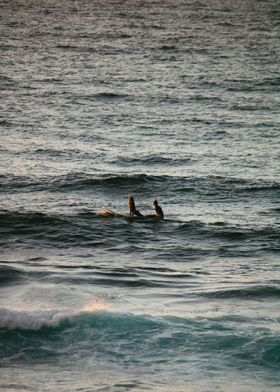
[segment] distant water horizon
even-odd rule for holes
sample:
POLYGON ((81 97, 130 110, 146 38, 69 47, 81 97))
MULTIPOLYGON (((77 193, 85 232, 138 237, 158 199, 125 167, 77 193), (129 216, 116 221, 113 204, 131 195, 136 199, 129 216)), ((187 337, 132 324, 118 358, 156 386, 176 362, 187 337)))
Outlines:
POLYGON ((279 68, 280 6, 277 0, 242 1, 190 0, 137 1, 63 0, 12 0, 0 2, 1 91, 0 146, 0 391, 25 391, 192 392, 227 391, 258 392, 279 391, 280 341, 279 297, 280 197, 280 73, 279 68), (138 211, 147 216, 153 213, 152 201, 157 198, 166 219, 129 218, 127 200, 130 195, 134 197, 138 211), (104 207, 125 215, 121 217, 102 217, 98 213, 104 207))

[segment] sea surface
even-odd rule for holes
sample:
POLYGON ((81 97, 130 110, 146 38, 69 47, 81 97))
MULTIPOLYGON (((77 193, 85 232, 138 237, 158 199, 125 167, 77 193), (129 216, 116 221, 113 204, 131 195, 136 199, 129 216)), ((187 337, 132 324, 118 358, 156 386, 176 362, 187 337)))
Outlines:
POLYGON ((280 68, 280 4, 278 0, 72 0, 0 0, 0 9, 0 392, 214 392, 275 392, 280 390, 280 68), (153 214, 152 203, 156 197, 164 212, 166 220, 158 221, 150 218, 100 217, 97 212, 105 207, 123 214, 128 214, 127 197, 134 196, 138 209, 145 215, 153 214))

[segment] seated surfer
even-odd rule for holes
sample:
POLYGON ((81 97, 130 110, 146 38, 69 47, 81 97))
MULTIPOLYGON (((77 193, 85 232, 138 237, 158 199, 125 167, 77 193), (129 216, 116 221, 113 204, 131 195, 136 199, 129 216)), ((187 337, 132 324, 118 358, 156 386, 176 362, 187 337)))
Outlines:
POLYGON ((129 196, 128 201, 129 211, 129 215, 132 216, 143 216, 136 208, 134 200, 135 199, 131 196, 129 196))
POLYGON ((164 215, 162 209, 158 204, 158 201, 156 200, 153 201, 153 206, 155 210, 156 214, 156 217, 159 219, 164 219, 164 215))

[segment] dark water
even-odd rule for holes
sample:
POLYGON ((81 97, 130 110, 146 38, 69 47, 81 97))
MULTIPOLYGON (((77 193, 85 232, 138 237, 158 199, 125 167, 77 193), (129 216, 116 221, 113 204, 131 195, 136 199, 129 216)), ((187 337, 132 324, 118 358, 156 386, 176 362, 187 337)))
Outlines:
POLYGON ((280 173, 279 169, 280 145, 280 6, 278 0, 216 1, 212 0, 120 1, 12 0, 0 2, 1 93, 0 144, 0 339, 0 391, 155 391, 159 392, 254 391, 278 391, 280 386, 280 318, 279 314, 280 284, 279 264, 280 236, 280 173), (133 194, 140 212, 152 214, 152 201, 157 198, 165 213, 166 220, 116 218, 102 218, 96 213, 103 207, 127 213, 127 198, 133 194))

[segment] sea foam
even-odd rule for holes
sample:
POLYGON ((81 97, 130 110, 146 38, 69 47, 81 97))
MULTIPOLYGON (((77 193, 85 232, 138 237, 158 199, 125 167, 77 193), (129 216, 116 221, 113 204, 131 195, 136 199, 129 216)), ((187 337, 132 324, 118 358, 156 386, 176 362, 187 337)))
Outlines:
POLYGON ((38 330, 44 327, 56 327, 60 325, 60 323, 67 320, 70 321, 86 313, 88 314, 100 312, 106 312, 109 310, 109 306, 100 301, 91 301, 79 309, 77 308, 73 310, 67 309, 52 309, 48 308, 43 310, 39 309, 16 308, 12 309, 8 308, 0 308, 0 329, 15 329, 38 330))

